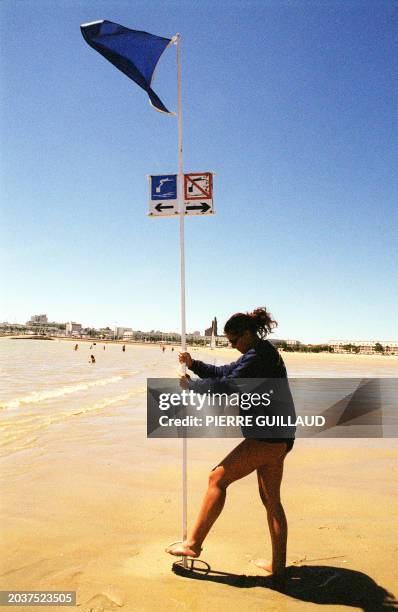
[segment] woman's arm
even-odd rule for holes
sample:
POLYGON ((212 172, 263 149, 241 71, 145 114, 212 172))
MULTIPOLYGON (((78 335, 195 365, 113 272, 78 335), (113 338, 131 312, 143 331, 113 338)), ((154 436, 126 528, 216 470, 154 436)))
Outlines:
POLYGON ((189 381, 189 388, 199 393, 204 393, 215 388, 219 391, 223 388, 227 389, 230 386, 234 387, 233 379, 240 378, 245 378, 256 377, 256 361, 257 357, 254 349, 247 352, 237 361, 225 366, 213 366, 200 362, 194 361, 191 369, 204 380, 189 381), (215 371, 219 373, 215 376, 207 373, 215 371), (200 364, 198 369, 196 364, 200 364))
POLYGON ((197 360, 193 360, 191 356, 188 352, 179 353, 179 359, 180 363, 185 363, 189 369, 193 371, 195 374, 201 378, 220 378, 229 375, 236 365, 237 361, 223 366, 217 366, 205 363, 201 361, 197 360))
POLYGON ((192 360, 192 364, 190 368, 195 374, 201 378, 221 378, 229 375, 235 367, 236 363, 235 362, 221 366, 210 365, 198 360, 192 360))

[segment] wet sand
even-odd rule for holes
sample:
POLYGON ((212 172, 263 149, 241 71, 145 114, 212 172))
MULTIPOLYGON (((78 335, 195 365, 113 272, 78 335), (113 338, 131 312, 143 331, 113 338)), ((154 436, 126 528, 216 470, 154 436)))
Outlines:
MULTIPOLYGON (((338 610, 350 605, 359 610, 368 602, 370 611, 380 609, 383 593, 379 587, 398 595, 398 582, 394 574, 398 512, 396 500, 397 465, 397 440, 298 440, 286 463, 282 495, 289 522, 288 563, 293 567, 284 592, 278 592, 252 561, 259 557, 269 558, 270 546, 265 513, 258 495, 255 475, 233 484, 229 489, 225 509, 206 541, 202 557, 213 569, 206 580, 177 576, 170 571, 173 559, 163 552, 164 546, 180 537, 181 509, 181 440, 146 440, 144 409, 133 411, 127 407, 110 406, 94 414, 78 414, 43 431, 37 444, 2 458, 1 533, 2 544, 1 589, 77 590, 78 609, 86 611, 125 610, 309 610, 323 602, 323 610, 338 610)), ((191 524, 205 488, 208 471, 234 446, 234 440, 188 440, 189 520, 191 524)), ((355 369, 361 375, 394 374, 394 365, 389 358, 346 356, 310 355, 286 354, 289 372, 336 367, 355 369)), ((225 359, 236 358, 236 353, 228 350, 216 353, 225 359)))

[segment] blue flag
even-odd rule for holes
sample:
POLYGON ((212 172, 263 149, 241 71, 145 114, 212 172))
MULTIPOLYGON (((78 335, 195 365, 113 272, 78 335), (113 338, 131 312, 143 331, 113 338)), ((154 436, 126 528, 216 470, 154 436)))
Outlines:
POLYGON ((171 114, 164 105, 151 87, 151 83, 154 71, 161 55, 172 39, 155 36, 146 32, 133 30, 106 20, 81 25, 81 32, 87 43, 147 92, 151 103, 155 109, 165 113, 171 114))

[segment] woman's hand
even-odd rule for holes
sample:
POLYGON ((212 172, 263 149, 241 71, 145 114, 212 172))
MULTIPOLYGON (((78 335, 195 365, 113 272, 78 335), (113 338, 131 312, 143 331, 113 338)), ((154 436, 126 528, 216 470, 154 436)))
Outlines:
POLYGON ((188 389, 189 387, 189 382, 191 379, 189 375, 186 374, 180 377, 180 387, 183 389, 188 389))
POLYGON ((187 352, 183 352, 179 353, 179 362, 183 364, 184 363, 186 364, 188 368, 191 368, 193 360, 192 361, 191 355, 187 352))

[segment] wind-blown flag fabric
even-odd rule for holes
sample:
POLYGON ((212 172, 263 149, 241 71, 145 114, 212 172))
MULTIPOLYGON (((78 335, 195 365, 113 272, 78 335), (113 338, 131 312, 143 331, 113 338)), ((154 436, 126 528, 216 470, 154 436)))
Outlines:
POLYGON ((172 114, 167 109, 151 87, 151 83, 154 71, 162 53, 170 43, 172 39, 164 38, 142 31, 133 30, 107 20, 95 22, 81 25, 81 33, 88 44, 147 92, 151 103, 155 109, 165 113, 172 114))

